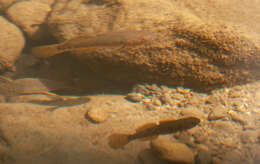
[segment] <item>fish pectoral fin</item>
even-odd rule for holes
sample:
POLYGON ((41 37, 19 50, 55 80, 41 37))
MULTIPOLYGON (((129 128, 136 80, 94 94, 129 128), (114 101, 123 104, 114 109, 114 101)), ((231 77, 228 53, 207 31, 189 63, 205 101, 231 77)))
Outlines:
POLYGON ((139 139, 142 141, 147 141, 156 139, 158 136, 159 135, 154 135, 156 136, 151 136, 139 139))

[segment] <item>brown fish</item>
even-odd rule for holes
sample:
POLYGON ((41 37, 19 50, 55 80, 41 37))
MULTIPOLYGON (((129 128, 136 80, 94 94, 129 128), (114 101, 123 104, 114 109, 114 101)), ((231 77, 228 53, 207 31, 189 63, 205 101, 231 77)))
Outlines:
POLYGON ((36 47, 32 49, 32 53, 36 56, 43 58, 44 58, 56 55, 65 52, 79 50, 88 51, 95 50, 99 48, 118 48, 123 47, 134 46, 150 42, 150 41, 154 40, 154 34, 153 34, 149 31, 118 31, 116 32, 111 32, 90 37, 88 36, 79 36, 71 39, 59 44, 50 45, 46 46, 42 46, 36 47))
POLYGON ((57 95, 57 94, 51 92, 56 91, 70 89, 75 89, 70 87, 63 83, 51 80, 39 78, 24 78, 13 80, 9 78, 2 76, 0 76, 0 95, 4 96, 5 97, 7 101, 12 97, 23 95, 32 95, 41 94, 46 95, 50 97, 54 100, 57 100, 65 102, 65 100, 68 101, 66 97, 57 95))
POLYGON ((127 144, 132 141, 136 139, 145 139, 143 140, 153 139, 160 135, 168 134, 189 129, 194 127, 198 124, 200 123, 200 119, 199 119, 195 117, 186 117, 181 119, 173 120, 163 120, 158 123, 160 124, 153 123, 149 123, 142 126, 136 129, 136 132, 133 134, 124 134, 116 133, 109 136, 109 146, 115 149, 122 148, 127 144))

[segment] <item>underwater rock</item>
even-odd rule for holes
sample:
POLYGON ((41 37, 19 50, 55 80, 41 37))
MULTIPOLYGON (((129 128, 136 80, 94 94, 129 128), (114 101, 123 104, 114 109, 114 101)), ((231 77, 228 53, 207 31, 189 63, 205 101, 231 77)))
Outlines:
POLYGON ((126 99, 134 102, 138 102, 143 101, 141 100, 145 97, 141 94, 139 93, 129 93, 126 95, 126 99))
POLYGON ((151 143, 151 149, 158 153, 159 157, 163 158, 162 159, 177 163, 189 164, 193 164, 194 162, 194 155, 192 151, 184 144, 180 143, 175 143, 172 141, 167 140, 163 138, 159 138, 155 140, 154 139, 151 143))
POLYGON ((203 113, 204 112, 195 107, 189 106, 187 107, 183 109, 182 109, 180 113, 184 116, 195 116, 201 118, 205 117, 206 115, 203 113))
POLYGON ((4 17, 0 16, 0 29, 1 27, 0 36, 0 71, 4 71, 6 69, 14 70, 15 69, 14 66, 15 61, 19 58, 21 52, 24 47, 25 43, 25 40, 22 33, 19 28, 18 28, 13 24, 6 20, 4 17))
POLYGON ((156 38, 152 43, 136 47, 118 50, 110 49, 97 49, 90 52, 72 52, 82 61, 81 64, 85 64, 101 76, 111 80, 118 81, 132 84, 140 82, 157 83, 173 86, 179 85, 195 89, 202 88, 206 90, 218 87, 229 86, 241 83, 245 83, 256 80, 258 72, 260 60, 260 51, 259 46, 238 30, 230 26, 219 24, 213 24, 199 18, 190 12, 178 9, 172 1, 166 1, 160 2, 153 0, 131 1, 125 0, 119 1, 117 0, 112 2, 104 1, 100 2, 92 1, 85 2, 75 1, 64 1, 55 6, 51 15, 48 21, 48 26, 51 32, 58 40, 62 41, 70 39, 73 37, 83 35, 94 35, 100 33, 106 33, 110 31, 116 31, 132 29, 142 30, 149 29, 156 38), (71 17, 71 13, 76 16, 71 17))
POLYGON ((239 113, 234 111, 232 111, 228 112, 229 115, 233 121, 241 123, 243 125, 249 124, 248 123, 248 122, 246 118, 246 115, 243 115, 239 113))
POLYGON ((0 12, 5 10, 7 8, 14 3, 18 1, 22 1, 20 0, 0 0, 0 12))
POLYGON ((87 112, 88 119, 89 117, 93 122, 98 123, 100 123, 106 121, 106 120, 108 116, 106 112, 106 111, 103 110, 105 109, 96 107, 91 109, 87 112))
POLYGON ((156 97, 152 97, 151 102, 153 105, 157 106, 161 106, 162 104, 160 100, 156 97))
POLYGON ((171 95, 172 94, 167 93, 160 95, 160 97, 159 98, 162 103, 163 104, 176 105, 176 101, 174 101, 171 95))
POLYGON ((224 107, 220 105, 220 106, 215 107, 219 109, 213 109, 208 115, 208 120, 210 121, 222 119, 220 120, 227 120, 228 118, 227 112, 225 108, 224 107))
POLYGON ((181 133, 177 133, 173 134, 174 138, 175 138, 180 142, 187 145, 192 146, 194 146, 195 145, 193 135, 192 137, 189 133, 185 132, 179 132, 181 133))
POLYGON ((51 10, 50 5, 46 4, 47 3, 42 3, 38 1, 25 1, 17 3, 16 3, 9 8, 7 9, 6 13, 8 18, 14 22, 17 25, 26 33, 29 38, 34 40, 41 39, 41 40, 45 38, 46 34, 48 34, 47 29, 42 26, 41 26, 46 20, 46 18, 48 14, 51 10))

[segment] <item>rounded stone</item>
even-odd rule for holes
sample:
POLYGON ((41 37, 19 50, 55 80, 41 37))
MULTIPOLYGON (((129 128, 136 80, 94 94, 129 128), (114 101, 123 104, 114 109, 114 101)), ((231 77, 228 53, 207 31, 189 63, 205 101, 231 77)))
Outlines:
POLYGON ((129 93, 128 95, 127 93, 126 99, 133 102, 138 102, 143 101, 141 100, 145 97, 140 93, 129 93))
POLYGON ((106 112, 105 112, 103 108, 100 108, 96 107, 98 108, 93 108, 88 111, 87 114, 88 118, 92 120, 91 121, 95 122, 96 123, 100 123, 106 121, 107 117, 108 117, 106 112))
POLYGON ((225 120, 226 117, 227 119, 227 112, 226 112, 222 110, 215 110, 211 111, 208 115, 208 119, 209 121, 223 119, 221 120, 225 120))
POLYGON ((0 71, 2 71, 6 69, 14 69, 14 64, 19 57, 21 52, 23 49, 25 44, 25 40, 23 35, 19 28, 18 28, 7 20, 4 17, 0 16, 0 29, 1 27, 0 34, 0 71))
POLYGON ((174 163, 193 164, 194 162, 194 155, 193 153, 185 144, 173 142, 169 140, 167 140, 163 138, 159 138, 157 139, 152 141, 151 144, 151 148, 156 152, 157 152, 162 159, 174 162, 174 163))
POLYGON ((50 5, 43 3, 35 1, 24 1, 15 4, 11 6, 11 7, 7 9, 6 13, 9 19, 11 20, 17 25, 22 28, 23 31, 32 39, 36 40, 40 38, 45 38, 45 36, 48 36, 46 28, 40 28, 44 26, 39 26, 44 23, 48 14, 51 10, 50 5))

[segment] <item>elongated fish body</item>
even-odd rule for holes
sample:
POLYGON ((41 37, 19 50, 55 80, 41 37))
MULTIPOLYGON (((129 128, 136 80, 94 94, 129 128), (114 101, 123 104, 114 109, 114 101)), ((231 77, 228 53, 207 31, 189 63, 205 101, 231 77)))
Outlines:
POLYGON ((135 134, 129 136, 129 140, 133 140, 138 139, 155 136, 173 133, 180 131, 186 130, 192 128, 197 125, 200 121, 198 118, 194 117, 186 117, 188 118, 183 118, 176 120, 164 120, 160 121, 159 125, 155 125, 155 127, 152 123, 151 126, 148 124, 141 127, 137 129, 135 134))
POLYGON ((109 146, 115 149, 121 148, 123 147, 130 142, 136 139, 143 139, 145 138, 152 139, 158 136, 158 135, 162 135, 174 133, 180 131, 186 130, 194 127, 200 123, 200 119, 199 119, 195 117, 187 117, 176 120, 163 120, 158 123, 160 124, 153 123, 149 123, 142 126, 138 128, 134 134, 124 134, 116 133, 109 136, 109 146))
POLYGON ((154 34, 153 34, 149 31, 119 31, 117 32, 111 32, 95 36, 90 37, 88 36, 79 36, 59 44, 57 44, 46 46, 41 46, 33 48, 32 51, 33 54, 39 57, 45 58, 46 57, 57 55, 57 54, 69 51, 79 50, 81 49, 86 51, 93 50, 100 48, 110 48, 121 47, 134 46, 150 42, 150 41, 154 40, 154 34))

